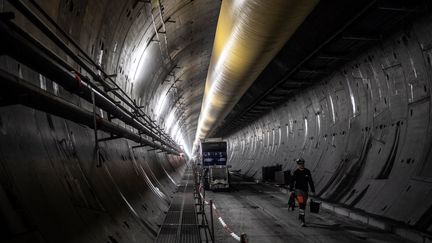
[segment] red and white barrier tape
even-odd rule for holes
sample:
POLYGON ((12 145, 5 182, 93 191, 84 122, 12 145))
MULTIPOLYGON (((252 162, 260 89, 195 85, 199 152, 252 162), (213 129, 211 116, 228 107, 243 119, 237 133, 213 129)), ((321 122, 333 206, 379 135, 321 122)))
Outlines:
MULTIPOLYGON (((240 242, 240 237, 229 228, 229 227, 224 221, 217 210, 217 209, 214 203, 213 202, 212 206, 214 213, 216 216, 218 220, 226 232, 232 237, 236 240, 240 242)), ((207 202, 201 192, 202 187, 200 184, 199 190, 199 194, 202 199, 203 201, 204 199, 204 203, 208 205, 209 204, 211 204, 208 201, 207 202)))

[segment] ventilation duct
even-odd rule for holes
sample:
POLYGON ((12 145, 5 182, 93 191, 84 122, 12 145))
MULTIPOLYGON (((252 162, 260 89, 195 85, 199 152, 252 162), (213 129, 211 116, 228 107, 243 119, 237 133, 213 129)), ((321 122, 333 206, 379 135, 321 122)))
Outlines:
POLYGON ((274 0, 270 1, 256 0, 224 0, 221 7, 209 69, 207 77, 203 102, 196 136, 196 140, 205 138, 226 116, 254 81, 313 9, 319 0, 274 0))

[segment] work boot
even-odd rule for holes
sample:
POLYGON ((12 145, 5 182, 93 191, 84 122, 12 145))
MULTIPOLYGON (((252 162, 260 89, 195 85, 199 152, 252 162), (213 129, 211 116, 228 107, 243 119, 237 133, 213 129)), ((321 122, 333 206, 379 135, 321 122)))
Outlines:
POLYGON ((301 222, 301 226, 304 227, 306 226, 305 221, 305 216, 303 215, 299 215, 299 218, 301 222))
POLYGON ((292 209, 292 204, 288 203, 288 211, 291 211, 292 209))

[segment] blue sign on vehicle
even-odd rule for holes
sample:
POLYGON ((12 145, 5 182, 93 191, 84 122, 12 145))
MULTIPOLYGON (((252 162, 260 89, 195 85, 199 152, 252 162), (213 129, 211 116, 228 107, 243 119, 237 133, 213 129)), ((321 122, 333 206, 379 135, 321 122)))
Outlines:
POLYGON ((224 165, 226 165, 227 159, 226 146, 227 148, 226 142, 209 142, 205 143, 201 143, 202 151, 203 166, 224 165))

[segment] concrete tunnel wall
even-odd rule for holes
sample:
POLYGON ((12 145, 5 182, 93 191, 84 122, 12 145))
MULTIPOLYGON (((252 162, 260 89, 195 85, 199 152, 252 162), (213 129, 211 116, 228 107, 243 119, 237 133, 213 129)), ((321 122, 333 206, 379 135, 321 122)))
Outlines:
POLYGON ((37 111, 19 106, 1 109, 0 160, 0 218, 2 238, 14 240, 15 242, 152 242, 164 217, 175 188, 174 183, 169 179, 168 174, 178 182, 185 161, 178 157, 150 152, 143 148, 131 149, 132 143, 123 139, 100 143, 101 149, 101 165, 95 160, 93 130, 69 121, 37 111))
MULTIPOLYGON (((95 155, 94 134, 92 129, 61 118, 16 104, 0 106, 0 242, 152 242, 155 238, 169 205, 173 193, 185 167, 185 158, 155 151, 146 151, 150 148, 130 148, 137 144, 123 138, 99 143, 101 150, 100 165, 95 155)), ((127 70, 134 62, 132 55, 135 48, 141 41, 139 33, 151 29, 150 23, 143 17, 142 8, 134 8, 133 1, 53 1, 39 1, 50 15, 96 60, 100 60, 107 73, 119 73, 116 80, 120 86, 134 97, 140 96, 148 112, 154 104, 153 97, 158 95, 153 87, 151 95, 135 94, 142 91, 134 89, 127 70)), ((0 68, 20 77, 47 91, 91 111, 91 104, 69 93, 52 81, 3 54, 0 58, 0 68)), ((40 40, 51 49, 58 50, 23 17, 18 14, 14 22, 40 40)), ((0 9, 3 11, 14 10, 7 2, 1 1, 0 9)), ((99 132, 99 138, 110 136, 106 133, 99 132)), ((154 72, 164 72, 160 66, 154 72)), ((108 115, 104 112, 100 112, 104 118, 108 115)), ((163 80, 165 76, 159 75, 158 78, 163 80)))
MULTIPOLYGON (((432 37, 428 31, 432 28, 432 18, 421 20, 405 33, 398 34, 365 54, 313 88, 308 89, 261 119, 228 138, 230 146, 230 163, 247 175, 260 178, 261 166, 282 163, 285 169, 294 167, 293 159, 302 155, 312 171, 321 197, 413 225, 420 229, 431 231, 432 199, 431 189, 432 175, 430 148, 430 57, 432 37)), ((14 242, 149 242, 153 240, 168 207, 169 198, 175 188, 173 182, 180 179, 185 161, 181 158, 139 148, 131 150, 132 142, 120 139, 101 143, 102 164, 98 167, 94 155, 93 130, 69 121, 19 105, 0 106, 0 241, 14 242)), ((166 92, 160 86, 172 67, 161 68, 163 60, 156 56, 145 82, 132 84, 128 70, 135 62, 132 52, 149 36, 139 34, 153 30, 145 12, 132 1, 82 0, 50 0, 40 2, 49 13, 95 60, 100 60, 107 73, 117 73, 117 83, 144 105, 147 112, 152 114, 161 92, 166 92)), ((197 61, 200 56, 210 56, 212 43, 211 36, 169 43, 174 56, 183 63, 191 63, 187 68, 192 70, 199 66, 200 74, 189 79, 205 80, 205 61, 197 61)), ((90 109, 90 104, 68 93, 51 81, 8 57, 0 56, 0 67, 80 106, 90 109)), ((218 7, 199 14, 204 20, 194 23, 211 23, 198 27, 203 32, 214 32, 218 7), (216 17, 207 21, 209 15, 216 17)), ((15 22, 50 47, 54 47, 19 14, 15 22)), ((219 1, 194 1, 206 7, 212 2, 219 6, 219 1)), ((6 2, 1 0, 0 10, 10 10, 6 2)), ((193 34, 186 30, 174 29, 188 37, 193 34)), ((152 52, 157 53, 157 46, 152 42, 152 52)), ((194 90, 204 89, 195 84, 194 90)), ((178 15, 186 15, 182 9, 178 15)), ((159 118, 165 120, 166 114, 159 118)))
POLYGON ((312 87, 298 93, 281 106, 274 109, 263 117, 229 136, 229 163, 243 174, 261 179, 261 167, 270 165, 283 164, 283 170, 296 168, 294 158, 303 157, 306 161, 306 165, 312 172, 318 195, 324 199, 408 224, 422 230, 432 232, 432 162, 431 145, 432 131, 431 116, 432 48, 432 16, 415 22, 410 28, 390 37, 373 48, 364 52, 353 61, 345 65, 324 80, 312 87))

